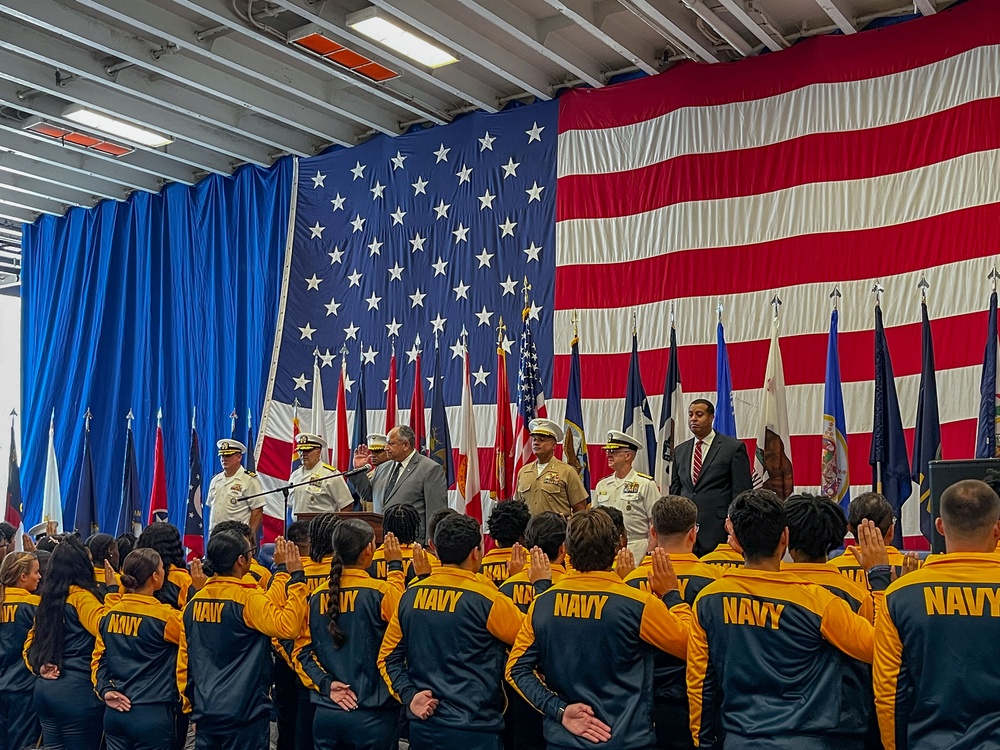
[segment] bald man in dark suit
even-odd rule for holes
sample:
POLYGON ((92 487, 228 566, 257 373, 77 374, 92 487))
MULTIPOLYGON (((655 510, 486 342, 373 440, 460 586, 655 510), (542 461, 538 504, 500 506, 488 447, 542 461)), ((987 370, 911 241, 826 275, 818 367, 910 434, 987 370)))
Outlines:
POLYGON ((729 505, 738 494, 753 487, 748 456, 744 442, 713 431, 715 406, 707 400, 697 398, 689 407, 689 427, 694 436, 675 448, 675 463, 669 494, 690 498, 697 505, 699 530, 693 552, 699 556, 706 554, 728 539, 725 524, 729 505))

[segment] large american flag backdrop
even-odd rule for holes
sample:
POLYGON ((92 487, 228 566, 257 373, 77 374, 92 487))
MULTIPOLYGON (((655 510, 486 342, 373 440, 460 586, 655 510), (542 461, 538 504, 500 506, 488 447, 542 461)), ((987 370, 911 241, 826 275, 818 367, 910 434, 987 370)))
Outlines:
MULTIPOLYGON (((497 324, 504 319, 510 383, 515 384, 525 278, 550 419, 563 420, 574 316, 579 318, 584 422, 593 445, 607 429, 621 429, 631 340, 631 310, 636 309, 643 382, 657 416, 669 353, 670 304, 674 304, 684 398, 715 397, 717 306, 723 304, 739 434, 752 450, 769 343, 772 296, 779 293, 793 465, 798 489, 819 489, 824 373, 832 288, 840 288, 840 349, 852 482, 856 488, 869 481, 873 388, 873 283, 882 281, 882 304, 907 438, 912 441, 921 361, 919 279, 926 274, 936 356, 944 458, 973 457, 989 285, 1000 233, 1000 25, 993 0, 973 0, 931 17, 854 35, 813 38, 784 51, 725 65, 685 63, 657 76, 595 90, 574 90, 554 101, 464 117, 454 123, 300 160, 270 389, 257 448, 259 472, 285 478, 290 466, 293 402, 312 408, 314 354, 320 352, 324 393, 335 394, 344 344, 350 386, 364 366, 369 429, 384 426, 385 386, 393 344, 398 357, 400 406, 409 406, 416 336, 420 335, 425 392, 438 338, 453 445, 459 444, 463 328, 468 331, 483 487, 493 463, 497 324)), ((919 535, 916 495, 904 507, 904 534, 919 535)), ((593 482, 608 472, 601 454, 591 454, 593 482)), ((327 434, 332 436, 335 414, 327 400, 327 434)))

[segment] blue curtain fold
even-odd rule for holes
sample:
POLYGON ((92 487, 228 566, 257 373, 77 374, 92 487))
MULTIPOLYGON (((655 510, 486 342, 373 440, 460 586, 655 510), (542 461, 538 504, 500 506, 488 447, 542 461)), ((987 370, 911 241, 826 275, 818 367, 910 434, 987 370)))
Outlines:
POLYGON ((49 416, 55 409, 55 439, 66 518, 74 518, 83 448, 83 413, 92 409, 91 444, 100 529, 114 531, 120 508, 127 414, 131 408, 145 519, 151 489, 157 410, 162 406, 170 521, 184 529, 192 406, 196 407, 206 488, 218 465, 214 440, 230 436, 230 414, 235 406, 244 432, 248 408, 258 421, 265 396, 279 302, 293 168, 291 157, 267 169, 244 165, 232 177, 210 176, 194 186, 169 185, 157 195, 136 192, 125 202, 104 201, 93 209, 72 208, 64 217, 45 216, 24 229, 22 287, 22 481, 26 526, 40 520, 49 416))

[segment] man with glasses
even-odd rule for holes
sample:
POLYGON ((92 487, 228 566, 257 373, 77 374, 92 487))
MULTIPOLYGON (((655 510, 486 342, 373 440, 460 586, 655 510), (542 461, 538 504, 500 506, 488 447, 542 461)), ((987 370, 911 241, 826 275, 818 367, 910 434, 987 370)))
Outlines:
POLYGON ((262 522, 265 497, 259 494, 262 490, 260 481, 255 473, 246 471, 242 464, 243 456, 247 449, 245 445, 235 439, 224 439, 217 442, 218 453, 223 471, 215 475, 210 484, 206 504, 211 510, 209 532, 221 521, 238 521, 246 524, 250 527, 251 533, 255 536, 262 522))
POLYGON ((316 514, 341 511, 349 508, 354 502, 345 479, 339 473, 337 468, 322 461, 322 455, 327 446, 325 440, 321 436, 308 433, 300 433, 295 442, 301 465, 291 475, 289 482, 294 485, 309 482, 292 490, 293 515, 297 518, 300 513, 316 514))
POLYGON ((595 488, 594 501, 595 507, 615 507, 623 514, 628 546, 636 563, 642 562, 648 550, 653 505, 659 497, 659 491, 652 477, 638 472, 632 466, 638 451, 643 450, 643 446, 639 440, 623 432, 612 430, 607 433, 607 442, 603 447, 606 453, 608 465, 614 473, 600 480, 595 488))
MULTIPOLYGON (((702 589, 723 574, 720 569, 702 562, 692 553, 699 528, 697 521, 698 507, 690 500, 682 496, 668 495, 656 501, 652 507, 652 546, 667 552, 678 580, 678 590, 682 599, 691 606, 702 589)), ((685 678, 685 660, 665 653, 657 653, 654 658, 653 703, 651 714, 657 739, 656 747, 687 750, 694 747, 690 731, 685 678)), ((625 578, 625 583, 640 590, 651 591, 649 580, 652 570, 652 555, 647 555, 638 567, 625 578)))
MULTIPOLYGON (((417 539, 426 539, 427 519, 437 511, 448 507, 446 478, 439 463, 415 451, 415 434, 409 426, 399 425, 389 432, 385 448, 387 459, 376 467, 370 478, 363 473, 354 479, 354 485, 365 503, 372 502, 375 512, 381 513, 395 505, 406 504, 411 505, 417 510, 420 520, 417 539)), ((368 465, 370 453, 367 449, 359 449, 354 456, 355 468, 368 465)))

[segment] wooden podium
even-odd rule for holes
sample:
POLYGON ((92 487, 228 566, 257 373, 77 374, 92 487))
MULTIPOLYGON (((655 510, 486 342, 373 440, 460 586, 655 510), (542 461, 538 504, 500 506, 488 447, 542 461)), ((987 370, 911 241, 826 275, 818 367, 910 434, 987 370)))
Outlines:
MULTIPOLYGON (((375 540, 377 545, 381 545, 384 539, 383 526, 383 517, 381 513, 367 512, 341 511, 334 514, 343 519, 351 518, 361 520, 369 524, 372 528, 375 534, 375 540)), ((298 520, 302 520, 309 521, 318 515, 323 515, 318 513, 299 513, 297 516, 298 520)))

